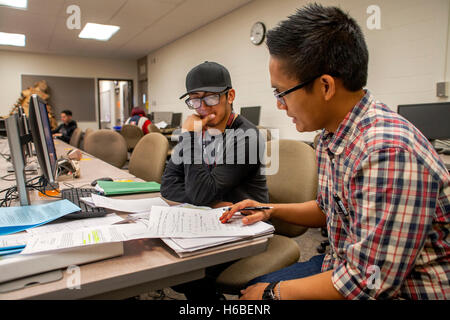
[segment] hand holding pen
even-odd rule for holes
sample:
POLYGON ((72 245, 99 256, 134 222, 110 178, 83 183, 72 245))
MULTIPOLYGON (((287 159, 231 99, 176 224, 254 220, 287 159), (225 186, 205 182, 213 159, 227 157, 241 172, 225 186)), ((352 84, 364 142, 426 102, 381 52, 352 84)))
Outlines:
POLYGON ((220 222, 224 223, 228 222, 237 211, 246 216, 242 220, 244 225, 252 224, 259 221, 264 221, 269 219, 274 208, 262 204, 256 201, 248 199, 235 204, 227 209, 220 218, 220 222))

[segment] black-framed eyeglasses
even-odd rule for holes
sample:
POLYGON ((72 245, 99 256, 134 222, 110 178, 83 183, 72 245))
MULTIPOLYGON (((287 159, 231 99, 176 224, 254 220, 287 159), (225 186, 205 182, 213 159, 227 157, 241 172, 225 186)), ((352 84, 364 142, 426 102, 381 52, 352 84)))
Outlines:
POLYGON ((275 97, 282 105, 286 106, 286 103, 283 97, 288 94, 295 91, 300 89, 304 87, 312 82, 317 78, 320 76, 316 76, 295 86, 282 92, 278 92, 278 88, 273 91, 275 97))
POLYGON ((206 96, 205 96, 201 98, 189 98, 184 101, 187 105, 189 109, 197 109, 201 107, 202 105, 202 101, 204 101, 206 106, 214 106, 220 103, 220 97, 224 94, 228 93, 229 89, 219 93, 206 96))

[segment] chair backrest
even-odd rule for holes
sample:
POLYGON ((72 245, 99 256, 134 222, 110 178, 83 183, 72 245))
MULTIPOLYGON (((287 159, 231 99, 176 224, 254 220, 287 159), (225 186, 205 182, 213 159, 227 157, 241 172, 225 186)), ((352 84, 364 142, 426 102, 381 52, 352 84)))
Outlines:
POLYGON ((316 149, 318 144, 321 133, 317 133, 319 134, 316 134, 315 138, 314 136, 313 145, 314 149, 316 149))
POLYGON ((80 128, 76 128, 72 134, 71 138, 69 142, 69 144, 75 147, 75 148, 79 148, 80 143, 82 135, 82 131, 80 128))
POLYGON ((148 125, 148 131, 151 132, 157 133, 161 133, 161 130, 152 123, 148 125))
POLYGON ((94 156, 119 168, 123 167, 126 162, 127 158, 127 145, 125 140, 120 134, 115 131, 107 129, 101 129, 87 135, 84 142, 84 147, 86 152, 94 156))
POLYGON ((267 128, 263 126, 257 126, 258 130, 259 128, 260 133, 265 132, 266 142, 270 141, 271 139, 272 141, 272 135, 270 129, 267 128))
MULTIPOLYGON (((318 174, 316 157, 315 152, 310 146, 301 141, 280 139, 279 141, 279 168, 276 174, 267 176, 267 183, 269 191, 270 202, 277 203, 298 203, 316 199, 318 184, 318 174)), ((271 219, 277 232, 291 237, 300 235, 306 230, 304 227, 298 226, 275 219, 271 219)), ((268 142, 268 150, 271 150, 271 145, 273 140, 268 142)))
POLYGON ((82 135, 79 147, 81 150, 85 150, 85 147, 84 146, 86 137, 91 133, 95 131, 93 130, 95 129, 89 128, 88 127, 82 135))
POLYGON ((165 167, 169 146, 167 138, 163 135, 159 133, 153 133, 151 132, 142 138, 135 147, 130 159, 128 167, 130 173, 146 181, 155 181, 159 183, 161 182, 161 178, 165 167))
POLYGON ((135 125, 128 124, 124 124, 126 125, 123 125, 120 132, 123 137, 124 137, 127 144, 127 146, 128 150, 132 150, 136 146, 138 142, 144 135, 142 129, 135 125))

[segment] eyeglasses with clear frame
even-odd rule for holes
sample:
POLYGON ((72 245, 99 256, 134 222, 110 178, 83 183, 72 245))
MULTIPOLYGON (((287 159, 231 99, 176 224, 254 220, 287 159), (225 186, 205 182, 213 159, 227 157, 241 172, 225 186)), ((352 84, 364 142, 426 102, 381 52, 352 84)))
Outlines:
POLYGON ((273 91, 274 95, 278 102, 279 102, 283 105, 286 106, 286 103, 283 97, 290 93, 300 89, 304 87, 312 82, 317 78, 320 76, 316 76, 291 88, 286 90, 282 92, 278 92, 278 88, 273 91))
POLYGON ((224 94, 228 93, 229 89, 225 90, 225 91, 218 93, 202 97, 203 98, 186 98, 185 102, 189 109, 195 109, 193 110, 200 108, 202 105, 202 101, 204 101, 206 106, 212 107, 213 106, 218 105, 220 101, 220 97, 224 94))

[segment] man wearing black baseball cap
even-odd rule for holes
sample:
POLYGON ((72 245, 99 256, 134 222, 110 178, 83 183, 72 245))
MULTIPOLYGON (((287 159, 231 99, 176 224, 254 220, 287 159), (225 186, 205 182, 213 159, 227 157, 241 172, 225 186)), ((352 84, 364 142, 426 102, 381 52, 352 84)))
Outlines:
POLYGON ((180 100, 188 96, 185 102, 190 110, 195 110, 194 114, 190 115, 182 125, 183 132, 180 144, 174 149, 184 151, 189 150, 192 157, 184 157, 181 163, 170 159, 162 178, 161 193, 165 198, 173 201, 210 206, 239 201, 248 197, 255 199, 268 199, 268 193, 265 176, 260 174, 261 164, 259 160, 251 164, 249 142, 240 136, 234 144, 223 147, 220 152, 234 155, 234 161, 225 161, 226 155, 222 154, 215 154, 204 156, 206 149, 210 143, 217 139, 217 133, 221 134, 222 141, 226 141, 226 135, 237 131, 245 133, 249 130, 253 130, 259 141, 258 129, 245 118, 234 113, 232 105, 235 97, 235 91, 232 87, 230 74, 224 66, 214 62, 205 62, 191 69, 186 78, 186 86, 187 92, 180 97, 180 100), (196 155, 201 159, 201 163, 195 161, 196 155), (237 148, 240 142, 246 148, 237 148), (213 135, 208 134, 212 131, 216 131, 213 135), (238 150, 245 150, 244 154, 238 150), (195 125, 199 126, 196 131, 195 125))
MULTIPOLYGON (((194 110, 194 114, 190 115, 183 124, 180 141, 172 153, 171 159, 167 165, 162 178, 161 191, 162 196, 169 200, 203 206, 218 207, 228 205, 250 198, 259 201, 268 201, 268 192, 265 175, 261 174, 261 164, 260 159, 254 160, 255 152, 259 152, 255 145, 259 146, 259 141, 264 142, 259 135, 259 131, 253 124, 243 117, 233 112, 233 103, 235 96, 235 91, 232 87, 230 74, 224 66, 214 62, 205 62, 191 69, 186 78, 186 93, 182 95, 180 99, 186 98, 185 102, 189 109, 194 110), (206 151, 215 144, 215 148, 210 154, 206 151), (248 138, 252 135, 257 138, 253 142, 248 138), (241 134, 233 136, 236 132, 241 134)), ((215 278, 226 266, 217 266, 213 269, 206 270, 206 275, 204 279, 174 289, 185 293, 188 299, 210 299, 216 296, 214 286, 215 278)))

